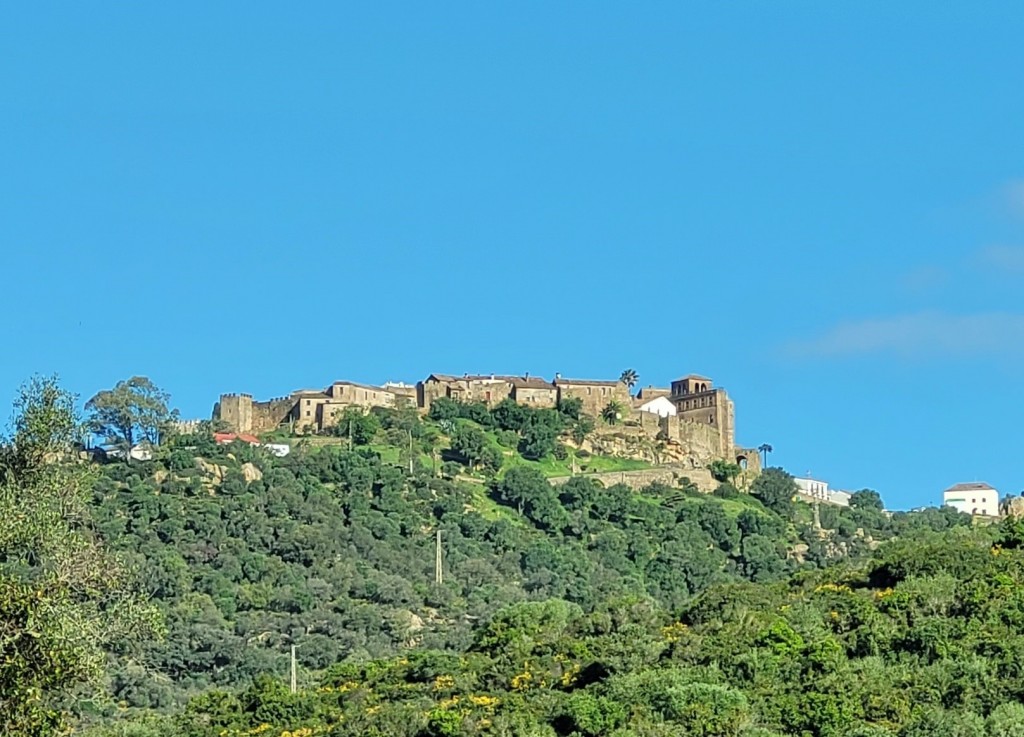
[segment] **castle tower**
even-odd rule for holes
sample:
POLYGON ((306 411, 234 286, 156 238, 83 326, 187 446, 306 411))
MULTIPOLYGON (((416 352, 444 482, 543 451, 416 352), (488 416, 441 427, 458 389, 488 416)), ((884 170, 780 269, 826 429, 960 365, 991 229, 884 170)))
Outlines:
POLYGON ((724 389, 714 387, 712 380, 707 377, 691 374, 672 382, 669 399, 676 407, 678 421, 704 424, 714 428, 718 436, 718 452, 722 458, 733 459, 735 452, 735 429, 734 404, 724 389))
POLYGON ((224 394, 220 397, 218 418, 231 427, 232 431, 239 433, 251 433, 253 429, 253 403, 252 396, 248 394, 224 394))

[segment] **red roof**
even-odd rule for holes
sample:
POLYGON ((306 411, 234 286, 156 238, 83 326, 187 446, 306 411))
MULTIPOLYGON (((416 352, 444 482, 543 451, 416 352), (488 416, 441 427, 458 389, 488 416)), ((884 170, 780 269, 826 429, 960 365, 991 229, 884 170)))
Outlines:
POLYGON ((236 440, 247 443, 251 445, 260 445, 260 440, 256 437, 249 434, 223 433, 214 433, 214 438, 217 443, 222 444, 228 444, 236 440))

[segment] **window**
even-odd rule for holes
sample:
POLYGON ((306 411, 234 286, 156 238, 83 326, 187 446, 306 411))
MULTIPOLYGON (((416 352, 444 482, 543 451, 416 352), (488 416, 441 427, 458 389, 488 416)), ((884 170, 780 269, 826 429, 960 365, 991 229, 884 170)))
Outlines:
POLYGON ((714 416, 713 414, 709 414, 709 422, 710 424, 714 424, 714 416))

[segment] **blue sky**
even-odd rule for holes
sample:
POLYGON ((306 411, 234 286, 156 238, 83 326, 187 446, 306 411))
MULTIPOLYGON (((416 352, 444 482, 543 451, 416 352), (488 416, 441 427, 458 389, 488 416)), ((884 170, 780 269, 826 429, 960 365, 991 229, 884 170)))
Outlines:
POLYGON ((35 372, 57 372, 83 399, 129 375, 146 374, 170 391, 184 416, 206 416, 221 391, 248 391, 262 398, 339 379, 416 381, 430 372, 522 372, 609 377, 635 367, 644 385, 699 371, 729 389, 737 404, 738 441, 775 445, 774 462, 845 488, 875 487, 894 509, 934 502, 951 483, 982 478, 1008 494, 1024 488, 1019 462, 1024 350, 1024 45, 1020 44, 1024 7, 1017 3, 772 3, 304 3, 299 9, 268 3, 8 3, 0 9, 0 345, 0 401, 7 406, 17 384, 35 372))

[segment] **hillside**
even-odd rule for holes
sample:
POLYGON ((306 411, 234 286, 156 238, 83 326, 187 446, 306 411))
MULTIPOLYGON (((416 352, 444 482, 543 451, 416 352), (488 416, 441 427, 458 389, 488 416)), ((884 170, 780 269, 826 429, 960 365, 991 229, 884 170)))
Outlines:
MULTIPOLYGON (((206 434, 178 437, 148 463, 107 463, 94 489, 94 520, 102 537, 141 571, 141 579, 166 616, 167 637, 115 662, 109 691, 123 709, 173 707, 208 686, 242 687, 259 674, 286 674, 289 645, 297 645, 305 685, 338 662, 362 662, 420 648, 456 652, 472 644, 474 627, 506 605, 559 598, 591 614, 614 600, 637 598, 672 612, 714 584, 731 581, 772 581, 840 555, 860 556, 904 525, 950 523, 949 515, 900 515, 891 521, 875 509, 828 511, 823 522, 835 531, 815 532, 807 508, 790 505, 789 477, 774 471, 761 478, 782 484, 784 503, 772 510, 755 497, 724 486, 712 496, 683 487, 652 486, 638 493, 620 485, 605 489, 583 476, 555 489, 542 478, 543 464, 515 455, 485 475, 441 463, 449 478, 434 476, 427 453, 414 460, 414 473, 408 474, 408 437, 429 437, 442 458, 451 457, 450 440, 427 425, 405 428, 405 442, 388 426, 355 438, 365 445, 298 440, 291 455, 281 458, 241 443, 220 447, 206 434), (442 537, 444 585, 434 585, 435 531, 442 537)), ((455 436, 466 430, 492 436, 471 420, 457 419, 447 429, 455 436)))
MULTIPOLYGON (((646 737, 688 735, 762 737, 786 735, 939 737, 959 735, 1010 737, 1024 729, 1024 681, 1018 664, 1024 644, 1021 591, 1024 534, 1015 522, 1001 529, 960 526, 941 533, 918 527, 863 560, 776 576, 755 570, 756 584, 705 566, 703 583, 692 588, 694 565, 678 558, 671 569, 690 584, 673 606, 665 607, 666 579, 654 574, 650 593, 626 586, 605 586, 599 597, 587 597, 585 589, 564 588, 562 597, 549 597, 547 587, 532 588, 538 598, 508 602, 461 631, 458 641, 434 639, 387 658, 347 657, 315 676, 303 668, 303 687, 292 696, 281 679, 260 677, 240 691, 208 691, 175 716, 135 715, 131 725, 99 728, 93 735, 165 735, 238 737, 257 734, 416 737, 482 735, 646 737)), ((445 584, 455 608, 463 584, 445 584)), ((588 556, 589 566, 601 571, 600 556, 588 556)), ((632 512, 659 505, 641 500, 632 512)), ((672 542, 661 541, 658 548, 677 551, 672 542)), ((434 624, 434 633, 453 623, 434 624)))
MULTIPOLYGON (((286 457, 241 441, 219 445, 210 429, 166 438, 145 462, 118 458, 98 464, 66 454, 66 444, 76 433, 70 402, 54 384, 42 381, 20 403, 27 415, 0 458, 6 471, 0 497, 8 522, 0 542, 0 605, 20 644, 0 675, 20 687, 30 670, 59 684, 65 667, 48 660, 74 653, 81 682, 101 664, 90 660, 95 646, 107 644, 104 688, 63 703, 94 735, 399 734, 603 734, 633 724, 621 734, 698 734, 670 727, 696 706, 666 705, 675 695, 650 690, 653 680, 742 707, 732 724, 792 727, 798 716, 779 714, 741 681, 763 667, 729 648, 767 626, 774 634, 780 614, 807 585, 885 591, 901 581, 902 572, 879 578, 880 560, 907 571, 897 539, 928 565, 945 565, 942 544, 985 546, 967 517, 948 509, 888 516, 875 492, 859 492, 851 509, 823 508, 818 516, 794 499, 793 479, 779 468, 765 471, 745 494, 724 483, 712 494, 700 494, 685 477, 635 490, 620 483, 605 487, 584 473, 556 486, 545 477, 573 424, 547 410, 504 418, 463 405, 455 416, 427 417, 395 411, 353 416, 340 437, 271 438, 293 444, 286 457), (53 644, 49 650, 34 648, 38 633, 21 612, 39 601, 53 644), (90 640, 72 652, 65 633, 84 615, 90 623, 90 640), (299 696, 282 691, 291 647, 297 652, 299 696), (949 536, 928 543, 940 553, 917 554, 914 539, 943 532, 949 536), (98 630, 112 613, 124 622, 124 636, 98 630), (443 582, 436 582, 435 553, 440 536, 443 582), (123 590, 133 579, 151 607, 123 590), (675 660, 680 673, 644 673, 669 666, 675 660), (77 588, 78 571, 90 571, 86 588, 77 588)), ((39 726, 31 735, 50 735, 61 714, 30 693, 24 718, 39 726)), ((789 656, 801 652, 813 633, 802 618, 779 631, 789 656)))

